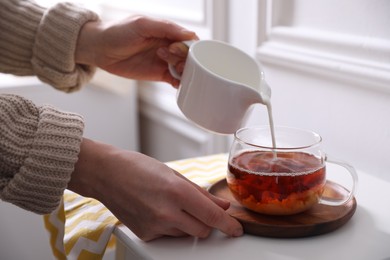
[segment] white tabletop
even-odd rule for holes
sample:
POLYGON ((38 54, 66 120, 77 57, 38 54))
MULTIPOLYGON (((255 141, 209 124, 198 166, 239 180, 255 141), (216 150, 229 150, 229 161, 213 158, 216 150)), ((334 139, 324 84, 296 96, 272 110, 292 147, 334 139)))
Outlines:
POLYGON ((222 232, 214 231, 208 239, 198 239, 190 237, 184 238, 162 238, 149 242, 144 242, 139 239, 127 228, 123 226, 117 227, 114 233, 135 259, 167 259, 171 260, 178 259, 222 259, 226 260, 231 259, 237 260, 250 259, 275 260, 296 260, 307 259, 326 260, 330 259, 373 260, 390 260, 390 178, 380 178, 358 171, 359 177, 358 190, 356 196, 358 208, 350 221, 337 230, 327 234, 312 237, 292 239, 268 238, 249 235, 245 235, 239 238, 227 238, 222 232))

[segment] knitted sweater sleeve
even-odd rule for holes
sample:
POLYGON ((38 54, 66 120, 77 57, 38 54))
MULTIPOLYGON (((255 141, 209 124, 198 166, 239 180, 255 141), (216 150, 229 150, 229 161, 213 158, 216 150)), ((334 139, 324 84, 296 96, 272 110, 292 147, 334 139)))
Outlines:
POLYGON ((66 188, 78 157, 84 127, 82 118, 78 115, 60 111, 48 106, 38 107, 28 100, 15 95, 1 94, 0 99, 0 199, 14 204, 25 209, 41 214, 52 212, 59 204, 64 190, 66 188))
POLYGON ((86 22, 91 21, 98 20, 98 16, 93 12, 76 5, 68 3, 60 3, 46 10, 30 0, 0 0, 0 72, 9 73, 22 76, 29 75, 36 75, 40 80, 49 84, 62 91, 69 92, 79 89, 84 84, 91 78, 96 68, 90 66, 75 64, 74 56, 78 37, 81 28, 86 22))

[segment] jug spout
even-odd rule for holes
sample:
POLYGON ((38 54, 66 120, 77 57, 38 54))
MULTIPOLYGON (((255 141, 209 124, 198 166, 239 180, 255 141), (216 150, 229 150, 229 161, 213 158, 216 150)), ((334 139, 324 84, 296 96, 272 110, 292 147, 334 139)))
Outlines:
POLYGON ((233 134, 241 127, 245 120, 248 111, 253 104, 262 104, 268 107, 270 103, 271 94, 271 90, 268 84, 263 79, 256 88, 239 84, 224 93, 231 93, 228 95, 221 95, 221 92, 217 95, 213 97, 214 105, 212 111, 206 111, 203 120, 207 119, 211 120, 205 124, 208 129, 220 134, 233 134))
POLYGON ((270 103, 271 95, 271 89, 267 82, 263 79, 260 83, 260 88, 259 93, 261 101, 262 104, 266 104, 270 103))
POLYGON ((266 105, 270 103, 271 95, 271 89, 268 84, 263 78, 261 81, 256 84, 256 86, 251 87, 253 86, 241 85, 238 88, 238 89, 235 94, 235 99, 243 105, 242 109, 245 110, 250 106, 254 104, 258 103, 266 105))

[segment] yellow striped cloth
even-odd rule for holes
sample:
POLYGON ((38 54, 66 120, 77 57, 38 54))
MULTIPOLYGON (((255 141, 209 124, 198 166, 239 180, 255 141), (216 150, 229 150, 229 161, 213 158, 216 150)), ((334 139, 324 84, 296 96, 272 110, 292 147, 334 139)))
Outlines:
MULTIPOLYGON (((66 189, 60 207, 54 212, 49 215, 44 216, 45 227, 49 232, 50 238, 50 242, 53 253, 57 259, 102 259, 105 252, 106 248, 113 247, 115 243, 112 233, 116 225, 121 224, 104 205, 98 201, 93 199, 83 197, 66 189)), ((207 188, 214 183, 224 178, 226 174, 227 158, 227 154, 219 154, 215 155, 180 160, 166 163, 166 164, 202 187, 207 188)))

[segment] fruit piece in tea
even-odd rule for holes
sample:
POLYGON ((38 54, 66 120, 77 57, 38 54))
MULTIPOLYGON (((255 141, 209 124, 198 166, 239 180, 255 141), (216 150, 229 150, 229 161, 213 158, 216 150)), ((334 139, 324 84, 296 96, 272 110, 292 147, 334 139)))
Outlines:
POLYGON ((265 151, 252 151, 245 152, 231 159, 228 166, 228 172, 227 179, 228 185, 236 200, 246 207, 252 210, 260 213, 276 215, 284 215, 295 214, 306 210, 316 203, 321 195, 326 180, 325 173, 325 166, 322 160, 310 154, 301 152, 278 152, 276 158, 273 152, 265 151))

